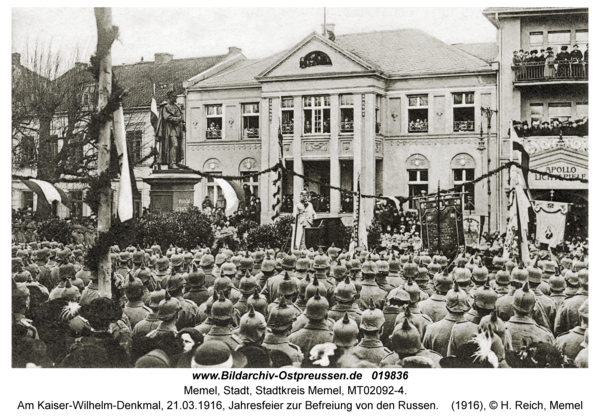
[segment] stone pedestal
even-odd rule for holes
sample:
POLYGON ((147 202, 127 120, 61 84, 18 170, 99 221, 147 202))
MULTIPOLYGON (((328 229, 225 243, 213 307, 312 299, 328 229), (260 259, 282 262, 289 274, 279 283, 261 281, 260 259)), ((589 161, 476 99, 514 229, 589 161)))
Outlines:
POLYGON ((190 171, 180 170, 155 170, 148 178, 143 178, 144 182, 150 185, 150 212, 155 213, 167 213, 175 210, 180 211, 194 205, 194 185, 201 181, 202 177, 190 171))

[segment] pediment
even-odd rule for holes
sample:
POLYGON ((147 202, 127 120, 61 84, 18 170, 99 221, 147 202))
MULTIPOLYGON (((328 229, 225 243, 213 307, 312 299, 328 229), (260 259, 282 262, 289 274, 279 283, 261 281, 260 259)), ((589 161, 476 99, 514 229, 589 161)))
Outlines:
POLYGON ((317 74, 334 74, 372 71, 376 69, 373 66, 351 53, 345 50, 331 41, 315 33, 308 37, 294 47, 278 61, 259 75, 258 78, 267 77, 303 76, 304 75, 311 76, 317 74))

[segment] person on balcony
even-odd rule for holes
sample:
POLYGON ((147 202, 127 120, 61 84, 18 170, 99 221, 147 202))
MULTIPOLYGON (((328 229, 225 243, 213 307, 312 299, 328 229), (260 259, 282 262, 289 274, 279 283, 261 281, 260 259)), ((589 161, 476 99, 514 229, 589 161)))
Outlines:
POLYGON ((551 131, 551 135, 557 136, 561 134, 561 130, 560 121, 556 119, 552 121, 551 131))
POLYGON ((570 54, 570 59, 572 63, 572 69, 573 77, 579 77, 577 78, 583 77, 583 66, 581 63, 584 59, 582 52, 578 49, 578 45, 575 44, 570 54))
POLYGON ((568 46, 561 46, 561 52, 558 53, 556 57, 556 61, 558 61, 557 74, 558 77, 569 77, 569 66, 568 62, 570 61, 570 54, 568 51, 568 46))
POLYGON ((523 137, 527 137, 531 136, 531 133, 528 122, 527 121, 523 121, 522 127, 523 137))
POLYGON ((542 124, 542 127, 540 133, 541 136, 547 136, 551 135, 551 130, 550 125, 548 121, 544 121, 542 124))
POLYGON ((550 51, 547 51, 547 54, 545 60, 544 74, 544 78, 547 79, 554 78, 555 76, 555 69, 554 65, 555 61, 553 53, 550 47, 550 51))
POLYGON ((589 44, 586 44, 586 50, 583 54, 584 65, 585 71, 585 76, 588 77, 588 66, 589 54, 588 56, 589 48, 589 44))

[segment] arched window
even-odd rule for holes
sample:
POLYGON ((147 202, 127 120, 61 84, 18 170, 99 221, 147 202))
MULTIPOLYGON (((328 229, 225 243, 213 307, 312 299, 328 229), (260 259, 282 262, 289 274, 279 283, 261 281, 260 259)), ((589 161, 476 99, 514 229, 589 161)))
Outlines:
POLYGON ((251 196, 258 198, 258 175, 255 174, 258 172, 258 164, 254 158, 249 157, 243 160, 240 164, 239 168, 239 172, 240 176, 244 176, 244 179, 242 181, 242 186, 246 195, 245 199, 248 204, 251 196))
MULTIPOLYGON (((206 206, 204 203, 207 197, 210 202, 211 207, 218 207, 225 208, 225 201, 221 187, 217 184, 212 176, 208 176, 206 179, 206 198, 204 199, 202 207, 205 208, 206 206)), ((222 167, 221 162, 217 159, 212 158, 206 161, 203 167, 203 171, 215 176, 222 176, 222 167)))
POLYGON ((320 51, 313 51, 300 58, 300 67, 303 68, 325 65, 332 65, 332 61, 328 55, 320 51))
POLYGON ((451 164, 453 175, 453 184, 456 191, 464 193, 462 197, 463 211, 475 211, 475 200, 474 193, 475 191, 474 184, 467 184, 475 179, 475 160, 468 154, 463 153, 457 155, 452 159, 451 164))
MULTIPOLYGON (((428 192, 428 176, 429 162, 427 158, 420 154, 414 154, 408 158, 406 162, 408 185, 408 195, 411 196, 426 195, 428 192)), ((416 200, 409 200, 409 208, 416 209, 416 200)))

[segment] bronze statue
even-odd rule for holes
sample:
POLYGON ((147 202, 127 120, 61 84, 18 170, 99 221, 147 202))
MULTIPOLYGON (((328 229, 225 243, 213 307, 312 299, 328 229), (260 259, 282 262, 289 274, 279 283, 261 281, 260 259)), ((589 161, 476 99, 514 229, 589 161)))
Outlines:
POLYGON ((177 103, 177 93, 172 89, 167 92, 168 102, 161 106, 160 115, 159 139, 160 147, 160 153, 158 157, 158 165, 167 164, 170 169, 177 169, 176 164, 183 160, 183 154, 182 150, 183 144, 183 134, 186 130, 184 116, 184 114, 177 103))

